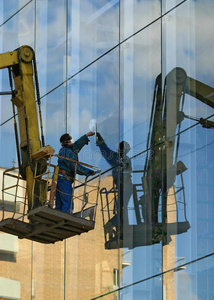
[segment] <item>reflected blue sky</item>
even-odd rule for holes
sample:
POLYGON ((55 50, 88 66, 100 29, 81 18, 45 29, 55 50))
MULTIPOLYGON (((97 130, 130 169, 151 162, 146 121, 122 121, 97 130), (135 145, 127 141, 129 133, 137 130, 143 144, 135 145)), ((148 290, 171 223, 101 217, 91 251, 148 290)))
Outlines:
POLYGON ((0 3, 0 25, 4 22, 14 14, 26 4, 30 1, 28 0, 12 0, 8 1, 6 0, 2 0, 0 3))
MULTIPOLYGON (((97 120, 99 130, 111 148, 115 151, 120 140, 127 140, 133 146, 129 153, 131 157, 146 150, 147 140, 155 79, 162 71, 164 76, 175 67, 183 67, 189 76, 213 87, 214 70, 212 62, 214 58, 213 45, 213 35, 214 21, 213 17, 214 1, 187 1, 164 17, 162 21, 158 20, 132 37, 133 34, 160 16, 161 6, 160 0, 134 1, 101 1, 69 1, 68 28, 66 28, 66 1, 59 1, 53 6, 50 1, 37 1, 36 20, 34 18, 34 1, 0 28, 0 46, 1 52, 12 50, 23 44, 28 44, 35 47, 37 57, 46 143, 52 145, 58 153, 60 146, 58 139, 66 131, 70 132, 75 140, 90 130, 89 126, 92 119, 97 120), (129 39, 109 52, 126 38, 129 39), (161 39, 161 24, 162 26, 162 42, 161 39), (35 20, 37 25, 35 30, 35 20)), ((187 217, 192 227, 188 232, 176 237, 176 257, 186 257, 186 262, 213 251, 213 206, 209 201, 214 193, 213 182, 213 154, 214 148, 213 129, 205 129, 198 125, 191 128, 196 122, 186 118, 181 125, 181 137, 178 158, 183 161, 188 168, 184 175, 185 189, 187 204, 187 217)), ((132 265, 123 270, 122 285, 150 276, 154 272, 158 273, 162 254, 160 245, 136 248, 132 250, 132 265), (155 256, 156 262, 151 261, 155 256), (139 256, 146 259, 139 260, 139 256)), ((0 166, 9 168, 16 155, 12 120, 2 125, 0 131, 1 149, 0 166)), ((190 96, 185 96, 184 113, 197 118, 205 118, 213 114, 213 109, 190 96)), ((104 171, 110 167, 99 154, 92 138, 87 153, 80 154, 80 158, 99 167, 104 171)), ((9 1, 0 2, 0 22, 27 2, 23 0, 9 7, 9 1)), ((1 108, 0 123, 3 123, 12 116, 11 102, 1 96, 1 108)), ((0 90, 8 90, 8 80, 6 72, 0 70, 0 90)), ((183 1, 164 0, 161 7, 166 11, 183 1)), ((145 156, 132 161, 135 169, 144 168, 145 156)), ((191 278, 191 269, 184 270, 187 277, 191 278)), ((176 185, 181 184, 177 178, 176 185)), ((140 177, 132 177, 137 181, 140 177)))

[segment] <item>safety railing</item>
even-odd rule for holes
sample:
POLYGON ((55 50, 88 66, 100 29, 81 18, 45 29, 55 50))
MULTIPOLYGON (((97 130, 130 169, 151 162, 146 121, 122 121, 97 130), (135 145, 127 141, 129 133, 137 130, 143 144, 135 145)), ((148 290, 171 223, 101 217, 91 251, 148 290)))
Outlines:
POLYGON ((26 200, 27 195, 26 190, 26 182, 21 176, 18 168, 12 168, 4 170, 2 178, 2 206, 2 220, 5 218, 10 217, 14 218, 15 217, 19 219, 19 218, 23 218, 26 213, 26 204, 27 198, 26 200))
MULTIPOLYGON (((3 172, 2 187, 2 220, 9 217, 21 220, 27 220, 27 216, 28 212, 40 206, 47 206, 55 210, 55 197, 57 189, 57 182, 59 169, 57 165, 52 163, 53 157, 55 160, 60 156, 52 154, 45 154, 35 159, 34 174, 32 189, 32 201, 28 202, 27 187, 27 181, 21 177, 18 168, 14 168, 8 169, 3 172)), ((75 165, 74 175, 71 179, 73 188, 71 196, 71 207, 74 202, 74 209, 71 213, 78 217, 95 221, 99 193, 101 170, 93 166, 66 158, 62 158, 68 161, 70 161, 75 165), (77 174, 77 164, 87 167, 93 171, 93 176, 81 176, 77 174)))

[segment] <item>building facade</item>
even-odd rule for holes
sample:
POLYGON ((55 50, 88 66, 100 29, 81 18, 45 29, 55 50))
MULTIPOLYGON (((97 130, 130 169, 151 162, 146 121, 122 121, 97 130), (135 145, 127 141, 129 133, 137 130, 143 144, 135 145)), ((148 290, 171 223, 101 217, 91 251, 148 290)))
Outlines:
MULTIPOLYGON (((46 245, 0 233, 0 299, 60 299, 64 300, 115 299, 142 299, 167 300, 180 299, 209 300, 214 298, 214 250, 213 157, 214 146, 213 141, 214 74, 212 62, 214 58, 213 44, 214 40, 214 2, 210 0, 126 0, 2 0, 0 4, 0 53, 11 51, 28 44, 35 51, 39 82, 45 140, 45 144, 50 145, 58 152, 60 148, 59 137, 67 131, 75 140, 95 128, 102 138, 91 137, 90 142, 79 154, 79 161, 101 168, 101 181, 95 230, 50 245, 46 245)), ((0 142, 0 167, 6 169, 17 163, 13 117, 10 96, 0 94, 0 142)), ((10 85, 7 69, 0 71, 0 91, 10 91, 10 85)))

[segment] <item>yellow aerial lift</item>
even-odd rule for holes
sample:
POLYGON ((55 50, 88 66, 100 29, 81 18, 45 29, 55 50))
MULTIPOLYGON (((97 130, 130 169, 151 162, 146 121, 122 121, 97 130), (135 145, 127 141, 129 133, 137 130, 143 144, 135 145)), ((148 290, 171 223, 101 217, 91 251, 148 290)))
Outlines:
MULTIPOLYGON (((16 235, 20 238, 25 238, 43 243, 54 243, 65 238, 86 232, 94 228, 98 195, 100 180, 100 170, 95 167, 83 164, 93 169, 97 175, 96 188, 92 188, 92 184, 87 185, 88 176, 84 183, 79 184, 80 195, 75 196, 73 191, 72 200, 79 199, 81 203, 79 210, 72 215, 58 211, 54 209, 54 197, 56 189, 56 183, 58 175, 58 167, 51 163, 51 159, 54 155, 54 149, 50 146, 45 146, 41 113, 39 88, 35 56, 33 49, 30 46, 24 45, 14 51, 0 54, 0 69, 8 68, 11 92, 0 92, 0 95, 11 94, 14 118, 14 123, 18 162, 18 175, 14 168, 5 171, 3 176, 2 197, 2 219, 0 223, 0 230, 12 234, 16 235), (14 211, 12 215, 6 210, 4 198, 9 191, 14 191, 14 211), (20 181, 22 181, 21 187, 26 189, 22 206, 23 210, 18 209, 18 191, 20 188, 20 181), (6 186, 6 176, 16 180, 15 184, 11 186, 6 186), (39 127, 36 102, 38 105, 40 128, 39 127), (18 126, 16 121, 18 115, 18 126), (91 203, 90 198, 94 198, 91 203)), ((79 162, 75 162, 76 167, 79 162)), ((76 190, 75 185, 73 190, 76 190)))
POLYGON ((149 132, 147 142, 147 155, 144 167, 144 170, 134 171, 142 174, 142 182, 138 184, 133 182, 133 198, 136 221, 136 224, 132 225, 120 222, 118 215, 118 192, 114 187, 108 191, 105 189, 100 190, 101 201, 103 214, 103 220, 105 240, 105 247, 108 249, 121 248, 125 247, 132 248, 149 245, 163 241, 163 245, 169 243, 172 236, 186 232, 191 227, 186 216, 186 205, 183 174, 187 169, 183 162, 177 160, 180 138, 180 132, 181 124, 184 118, 189 118, 194 120, 205 128, 214 128, 214 123, 210 119, 194 118, 185 115, 183 111, 185 96, 187 94, 194 97, 210 107, 214 108, 214 88, 189 77, 187 75, 184 69, 176 67, 166 76, 162 86, 162 74, 157 76, 155 84, 153 102, 151 113, 149 132), (176 197, 179 193, 183 200, 180 204, 182 207, 181 211, 178 210, 178 205, 176 197), (175 187, 176 176, 180 176, 181 187, 175 187))

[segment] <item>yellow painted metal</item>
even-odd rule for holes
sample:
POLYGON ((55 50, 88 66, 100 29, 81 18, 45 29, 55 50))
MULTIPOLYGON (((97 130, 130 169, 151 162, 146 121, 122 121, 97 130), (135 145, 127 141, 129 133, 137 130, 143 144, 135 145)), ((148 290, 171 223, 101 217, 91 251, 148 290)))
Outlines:
POLYGON ((35 90, 33 78, 33 69, 32 60, 34 56, 34 52, 32 48, 28 46, 23 46, 19 49, 15 50, 11 52, 0 54, 0 69, 8 67, 18 68, 16 69, 21 71, 17 73, 13 68, 13 75, 15 87, 16 95, 11 101, 16 105, 18 113, 20 135, 22 152, 22 159, 26 160, 25 159, 26 154, 24 149, 27 145, 27 138, 29 138, 30 145, 29 149, 32 155, 36 152, 41 148, 41 144, 40 139, 39 130, 35 94, 35 90))
POLYGON ((26 170, 26 176, 27 186, 28 202, 28 210, 30 210, 32 206, 33 200, 33 196, 34 180, 34 175, 29 165, 28 167, 27 165, 26 170))
POLYGON ((52 183, 52 187, 50 193, 50 198, 49 205, 52 209, 54 206, 54 201, 56 192, 57 184, 58 175, 59 171, 59 167, 57 166, 56 165, 54 172, 52 183))
MULTIPOLYGON (((21 62, 21 65, 23 77, 22 79, 20 74, 18 77, 14 77, 15 89, 18 93, 20 101, 24 104, 17 106, 18 114, 21 145, 22 150, 27 144, 27 134, 29 139, 31 155, 38 151, 41 147, 38 122, 36 103, 35 95, 35 91, 33 79, 33 70, 32 63, 25 63, 21 62), (27 121, 28 134, 26 128, 26 123, 27 121)), ((14 104, 16 105, 16 101, 14 104)), ((23 159, 23 153, 22 156, 23 159)))
POLYGON ((49 145, 46 146, 42 148, 38 150, 40 151, 35 152, 32 156, 36 159, 41 158, 46 156, 50 156, 54 154, 55 150, 49 145))
POLYGON ((18 52, 16 51, 12 51, 14 52, 9 52, 1 54, 0 55, 0 69, 2 69, 12 66, 16 64, 18 64, 18 52))
POLYGON ((31 162, 29 161, 31 156, 41 148, 41 144, 40 139, 37 112, 35 94, 35 89, 33 79, 33 69, 32 62, 28 62, 26 63, 21 61, 19 68, 22 70, 22 74, 19 74, 19 77, 14 74, 14 78, 15 90, 17 91, 17 95, 13 102, 13 97, 11 101, 16 105, 18 97, 19 101, 19 105, 21 103, 23 104, 17 106, 19 126, 20 138, 21 155, 22 159, 22 165, 25 170, 26 167, 26 176, 28 195, 28 206, 30 210, 33 201, 32 197, 32 191, 33 187, 32 183, 33 179, 33 171, 29 166, 31 162))
POLYGON ((40 150, 41 146, 39 128, 36 103, 34 82, 33 77, 33 65, 32 61, 34 57, 34 52, 32 48, 28 46, 23 46, 18 49, 11 52, 0 54, 0 69, 12 67, 12 70, 15 88, 15 97, 12 97, 11 102, 17 107, 19 128, 21 153, 22 163, 21 161, 22 168, 26 176, 28 195, 28 206, 30 209, 32 202, 33 176, 32 163, 31 159, 32 155, 40 150))

